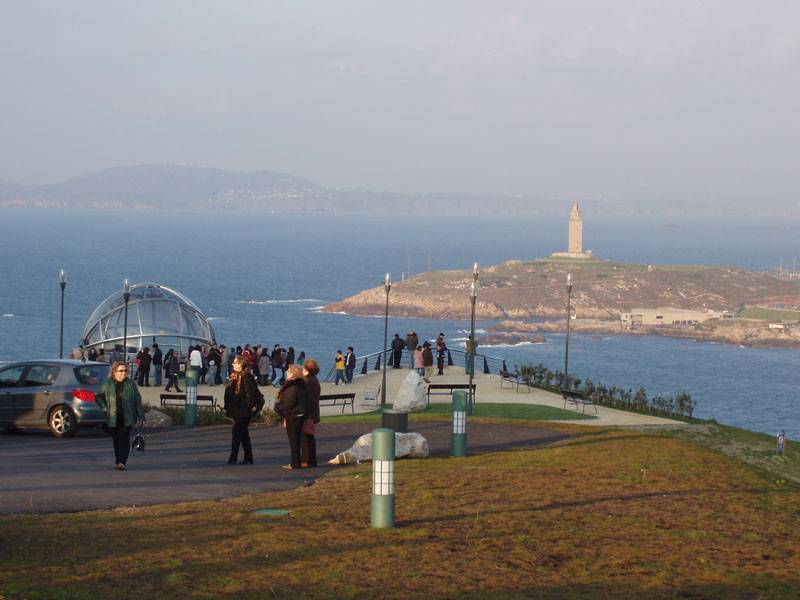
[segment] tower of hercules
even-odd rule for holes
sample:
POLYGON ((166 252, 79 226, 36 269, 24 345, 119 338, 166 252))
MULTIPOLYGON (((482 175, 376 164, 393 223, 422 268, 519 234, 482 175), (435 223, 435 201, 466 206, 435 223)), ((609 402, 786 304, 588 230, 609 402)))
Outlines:
POLYGON ((594 254, 591 250, 583 251, 583 224, 581 211, 578 202, 576 201, 571 211, 569 221, 568 249, 567 252, 554 252, 551 256, 555 258, 590 259, 595 258, 594 254))
POLYGON ((583 254, 582 243, 582 221, 581 212, 577 201, 576 201, 570 213, 569 226, 568 252, 571 254, 583 254))

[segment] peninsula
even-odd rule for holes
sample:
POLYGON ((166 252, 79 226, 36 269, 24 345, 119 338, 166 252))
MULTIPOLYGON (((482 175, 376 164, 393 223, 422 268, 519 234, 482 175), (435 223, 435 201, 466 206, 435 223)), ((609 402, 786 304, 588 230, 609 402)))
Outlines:
MULTIPOLYGON (((800 312, 752 310, 767 297, 800 296, 800 281, 779 279, 767 274, 739 268, 684 265, 643 265, 588 258, 553 257, 526 261, 515 260, 481 269, 476 306, 477 319, 500 321, 490 329, 495 332, 530 333, 561 331, 565 328, 566 295, 565 282, 568 271, 573 277, 571 330, 581 333, 651 335, 686 337, 746 346, 800 348, 800 328, 789 325, 800 320, 800 312), (715 314, 716 318, 698 319, 679 325, 644 325, 621 320, 634 309, 676 309, 715 314)), ((390 315, 402 317, 466 319, 470 317, 471 305, 469 293, 472 270, 424 272, 392 285, 390 315)), ((324 307, 322 311, 364 315, 382 315, 385 309, 385 293, 382 285, 324 307)))

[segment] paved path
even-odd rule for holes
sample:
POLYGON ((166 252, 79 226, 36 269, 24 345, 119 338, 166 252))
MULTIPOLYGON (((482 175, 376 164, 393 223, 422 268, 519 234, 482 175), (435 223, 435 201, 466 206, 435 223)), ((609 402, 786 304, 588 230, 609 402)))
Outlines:
MULTIPOLYGON (((111 438, 97 428, 82 428, 75 438, 57 439, 45 431, 25 430, 15 434, 0 432, 0 513, 60 512, 217 499, 298 487, 337 467, 326 465, 326 461, 352 446, 358 437, 381 426, 377 423, 319 424, 317 438, 320 467, 289 472, 280 467, 288 462, 288 440, 281 426, 258 426, 250 428, 256 464, 231 466, 226 463, 231 436, 230 426, 182 427, 146 430, 146 452, 130 457, 126 471, 114 470, 111 438)), ((469 453, 525 447, 556 441, 567 436, 525 425, 503 426, 472 423, 468 429, 469 453)), ((431 454, 449 455, 451 423, 426 421, 411 424, 410 430, 420 432, 428 441, 431 454)))
MULTIPOLYGON (((530 393, 519 393, 514 389, 510 388, 508 383, 501 389, 499 376, 476 373, 474 379, 476 386, 476 402, 481 403, 525 403, 545 405, 564 409, 564 402, 560 395, 530 387, 530 393)), ((684 423, 663 418, 637 414, 603 407, 597 407, 597 418, 578 421, 584 425, 607 426, 644 426, 648 425, 673 426, 684 426, 684 423)), ((336 386, 326 382, 322 383, 322 393, 352 392, 356 394, 355 413, 375 410, 376 406, 362 406, 365 392, 377 393, 382 383, 382 373, 378 371, 371 371, 366 375, 357 375, 352 384, 336 386)), ((387 389, 386 400, 388 405, 393 402, 403 380, 409 374, 409 369, 406 367, 399 369, 388 368, 387 373, 387 389)), ((446 368, 444 376, 435 376, 430 380, 434 383, 468 383, 468 376, 464 373, 464 369, 453 366, 446 368)), ((154 407, 160 406, 159 394, 164 389, 156 388, 142 388, 144 401, 154 407)), ((225 388, 219 386, 213 387, 202 385, 198 388, 198 394, 213 394, 221 404, 225 388)), ((268 386, 261 388, 267 399, 268 406, 273 406, 275 388, 268 386)), ((342 414, 341 407, 327 407, 322 410, 323 416, 342 414)), ((443 394, 431 398, 431 402, 446 402, 451 399, 443 394)), ((586 407, 587 414, 594 415, 594 408, 586 407)))
MULTIPOLYGON (((72 439, 55 439, 46 431, 25 430, 15 435, 0 431, 0 513, 67 511, 216 499, 297 487, 337 467, 327 466, 288 472, 280 467, 288 461, 288 443, 282 427, 257 426, 251 428, 256 464, 252 466, 228 466, 226 462, 230 440, 230 426, 207 427, 177 427, 146 431, 147 451, 141 456, 132 456, 125 472, 114 471, 111 440, 98 429, 84 428, 72 439)), ((491 425, 472 422, 468 427, 468 449, 469 453, 525 447, 555 441, 566 436, 528 425, 491 425)), ((477 402, 530 403, 563 408, 563 401, 558 395, 534 389, 529 393, 519 393, 507 386, 501 390, 499 377, 480 373, 475 376, 477 402)), ((359 436, 378 427, 378 423, 323 423, 318 430, 318 453, 321 464, 350 447, 359 436)), ((653 426, 683 426, 678 422, 599 407, 597 419, 572 421, 582 425, 653 426)), ((382 380, 382 373, 374 370, 365 376, 357 376, 352 384, 343 387, 323 382, 323 393, 347 391, 356 393, 355 413, 376 409, 362 404, 365 392, 377 392, 382 380)), ((410 429, 426 436, 432 454, 448 455, 450 446, 450 423, 444 421, 411 423, 410 429)), ((409 369, 387 370, 387 403, 391 404, 409 369)), ((444 376, 434 376, 434 382, 468 382, 462 368, 449 367, 444 376)), ((142 388, 145 403, 157 408, 162 388, 142 388)), ((221 402, 223 387, 200 386, 199 393, 215 395, 221 402)), ((341 407, 325 407, 322 416, 341 414, 341 407)), ((274 389, 262 388, 270 406, 274 400, 274 389)), ((450 399, 446 396, 437 396, 434 401, 444 402, 450 399)))

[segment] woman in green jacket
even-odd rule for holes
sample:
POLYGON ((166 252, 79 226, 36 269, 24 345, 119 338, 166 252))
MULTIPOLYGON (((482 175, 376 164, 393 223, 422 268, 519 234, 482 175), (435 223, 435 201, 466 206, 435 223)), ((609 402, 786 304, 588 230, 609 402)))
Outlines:
POLYGON ((124 471, 130 449, 130 433, 132 426, 139 422, 145 424, 143 407, 139 390, 134 381, 127 377, 127 368, 124 362, 116 362, 112 365, 108 378, 101 386, 95 397, 97 403, 106 414, 108 427, 112 435, 115 455, 114 468, 124 471))

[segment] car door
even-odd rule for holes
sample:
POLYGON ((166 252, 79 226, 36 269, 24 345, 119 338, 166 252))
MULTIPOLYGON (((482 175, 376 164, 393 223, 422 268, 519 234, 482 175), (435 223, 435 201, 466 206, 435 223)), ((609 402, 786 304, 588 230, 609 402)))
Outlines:
POLYGON ((31 366, 25 375, 22 385, 18 387, 15 400, 15 421, 20 422, 42 421, 46 420, 46 412, 58 390, 57 384, 60 372, 60 367, 54 365, 36 364, 31 366))
POLYGON ((19 365, 15 366, 10 366, 0 370, 0 422, 9 423, 13 422, 15 414, 15 404, 16 394, 19 389, 20 380, 23 373, 27 367, 26 365, 19 365))

